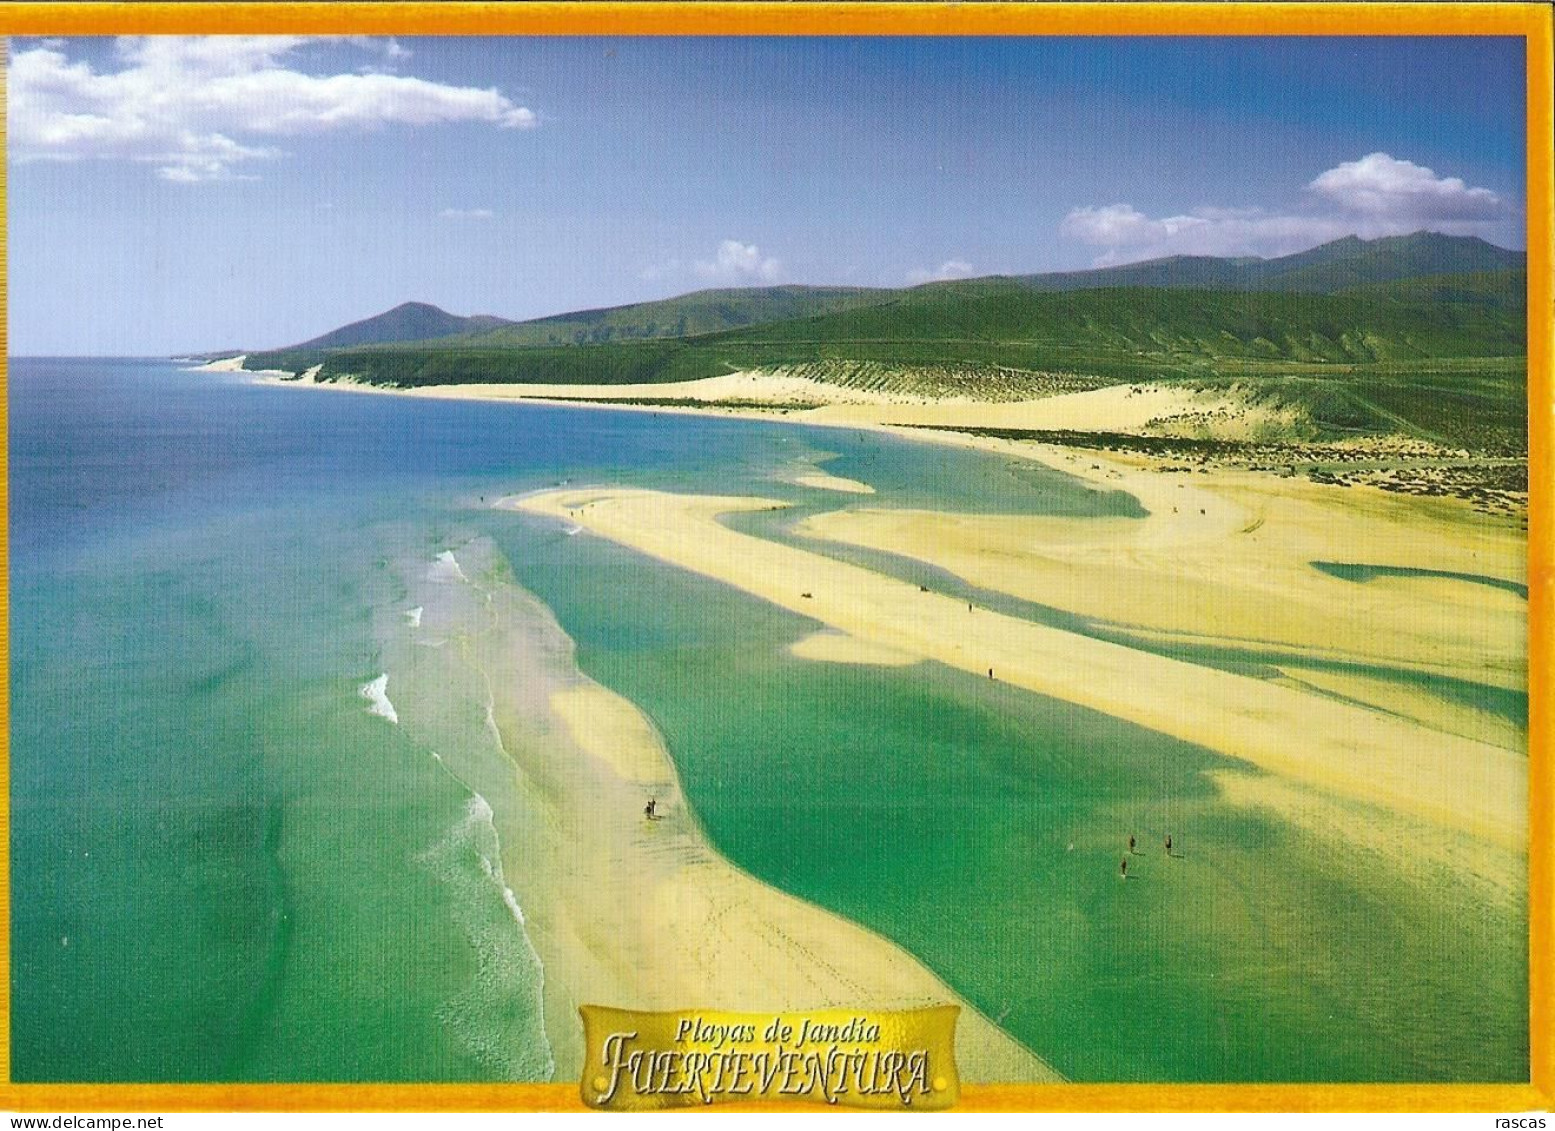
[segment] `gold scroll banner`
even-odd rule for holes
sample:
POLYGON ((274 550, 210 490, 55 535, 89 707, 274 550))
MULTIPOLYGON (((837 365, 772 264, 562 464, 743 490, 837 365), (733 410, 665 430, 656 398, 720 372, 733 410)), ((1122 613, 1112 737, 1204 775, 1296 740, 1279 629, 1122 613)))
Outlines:
POLYGON ((585 1004, 582 1008, 586 1049, 581 1084, 582 1101, 596 1109, 647 1111, 741 1101, 797 1101, 873 1109, 945 1109, 958 1102, 960 1085, 952 1047, 959 1006, 951 1005, 906 1011, 822 1010, 786 1013, 738 1013, 709 1010, 639 1012, 585 1004))

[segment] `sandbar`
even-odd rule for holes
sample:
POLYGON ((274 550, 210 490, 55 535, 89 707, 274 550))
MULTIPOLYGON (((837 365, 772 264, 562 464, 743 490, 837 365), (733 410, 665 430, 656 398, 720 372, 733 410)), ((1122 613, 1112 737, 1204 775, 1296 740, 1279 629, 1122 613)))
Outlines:
POLYGON ((514 585, 474 580, 503 574, 495 548, 480 539, 457 549, 460 575, 408 577, 413 597, 435 609, 439 583, 461 601, 453 656, 472 665, 491 696, 491 717, 509 761, 499 769, 456 764, 454 750, 445 751, 445 761, 490 800, 501 837, 504 874, 523 909, 527 934, 544 970, 544 1021, 559 1080, 577 1076, 583 1060, 578 1005, 592 1002, 630 1009, 802 1010, 823 1008, 882 1009, 958 1003, 957 1054, 964 1078, 980 1081, 1055 1081, 1057 1072, 980 1014, 907 951, 862 926, 765 884, 732 864, 712 847, 683 796, 674 764, 653 722, 631 702, 587 678, 576 668, 572 643, 544 606, 514 585), (654 819, 643 812, 650 797, 655 803, 654 819))
MULTIPOLYGON (((723 582, 854 637, 1090 708, 1226 754, 1303 785, 1459 830, 1515 851, 1525 848, 1527 823, 1526 758, 1497 746, 1429 729, 1402 718, 1251 677, 1193 664, 983 609, 853 565, 731 530, 717 520, 722 514, 784 505, 773 499, 679 495, 648 489, 542 491, 511 504, 528 512, 561 517, 645 554, 723 582)), ((1223 524, 1228 516, 1204 514, 1204 525, 1223 524)))

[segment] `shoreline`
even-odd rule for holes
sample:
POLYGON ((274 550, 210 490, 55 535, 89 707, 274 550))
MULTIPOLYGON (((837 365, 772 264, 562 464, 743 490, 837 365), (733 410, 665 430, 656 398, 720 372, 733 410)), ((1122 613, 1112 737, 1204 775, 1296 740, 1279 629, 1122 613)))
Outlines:
MULTIPOLYGON (((634 705, 577 669, 573 645, 548 608, 509 578, 496 548, 479 540, 455 548, 461 575, 433 565, 412 581, 410 596, 426 610, 425 633, 457 644, 458 663, 484 688, 497 755, 444 751, 441 759, 459 779, 489 801, 499 832, 503 875, 523 911, 523 929, 542 966, 543 1021, 558 1080, 575 1077, 583 1062, 578 1005, 600 1003, 634 1010, 713 1008, 745 1011, 960 1005, 957 1046, 966 1079, 1049 1083, 1061 1079, 1046 1063, 988 1021, 901 946, 850 921, 757 880, 715 851, 683 799, 675 766, 651 721, 634 705), (642 815, 649 795, 658 803, 659 819, 642 815)), ((422 626, 402 622, 391 629, 401 641, 420 636, 422 626)), ((417 726, 413 713, 401 711, 407 725, 417 726)))
MULTIPOLYGON (((736 533, 719 516, 777 502, 584 486, 507 497, 494 505, 549 516, 820 622, 823 629, 790 649, 809 662, 903 664, 931 660, 1103 712, 1236 758, 1240 764, 1209 775, 1220 800, 1385 865, 1387 876, 1414 886, 1448 882, 1513 915, 1526 898, 1526 732, 1427 702, 1432 695, 1331 668, 1332 663, 1413 668, 1423 680, 1471 678, 1516 694, 1526 689, 1526 599, 1464 577, 1525 582, 1520 532, 1453 499, 1411 499, 1368 487, 1333 487, 1241 468, 1162 468, 1159 462, 991 436, 896 427, 874 406, 848 406, 849 419, 820 419, 820 414, 585 402, 307 383, 344 391, 710 415, 869 430, 1048 465, 1096 488, 1131 492, 1150 513, 1141 519, 953 514, 876 508, 863 482, 816 475, 836 508, 808 518, 799 537, 901 553, 941 567, 976 585, 1109 622, 1141 641, 1285 649, 1278 679, 1237 674, 975 608, 804 549, 736 533), (1381 567, 1441 574, 1345 580, 1312 568, 1314 561, 1342 562, 1360 530, 1390 530, 1381 567), (1441 635, 1465 609, 1494 620, 1493 648, 1477 622, 1456 640, 1441 635), (1170 598, 1189 591, 1229 598, 1207 618, 1205 602, 1170 598), (1411 625, 1411 610, 1438 607, 1434 623, 1411 625), (1352 598, 1367 612, 1343 625, 1352 598), (1446 639, 1454 646, 1434 652, 1421 644, 1446 639)), ((717 855, 682 802, 673 763, 641 710, 574 670, 520 692, 518 679, 491 679, 494 721, 514 759, 522 812, 538 821, 504 823, 502 852, 545 969, 545 1020, 561 1078, 577 1062, 576 1006, 585 999, 648 1009, 700 1005, 816 1007, 827 992, 882 1006, 956 1000, 937 978, 889 940, 766 886, 717 855), (664 821, 640 816, 645 788, 663 805, 664 821)), ((967 1080, 1056 1079, 1052 1070, 986 1019, 966 1010, 960 1038, 967 1080)))
MULTIPOLYGON (((1345 562, 1360 538, 1384 529, 1396 550, 1394 561, 1366 564, 1526 583, 1525 537, 1508 518, 1479 513, 1462 500, 1401 495, 1365 485, 1335 486, 1243 467, 1174 467, 1148 455, 1119 455, 952 430, 955 420, 1003 420, 1115 429, 1155 418, 1172 406, 1201 410, 1204 398, 1187 390, 1117 386, 1010 404, 962 401, 909 405, 902 396, 847 393, 845 402, 802 411, 617 403, 623 392, 764 392, 779 403, 819 384, 808 379, 740 373, 672 386, 446 386, 406 390, 306 381, 310 387, 386 395, 544 404, 573 408, 718 416, 870 431, 1041 463, 1097 488, 1127 490, 1151 512, 1144 520, 1056 519, 871 510, 867 484, 831 481, 822 468, 810 485, 833 489, 839 508, 805 521, 801 536, 907 555, 953 573, 974 585, 1065 609, 1165 647, 1280 649, 1280 679, 1227 682, 1229 695, 1247 688, 1287 703, 1280 713, 1295 726, 1297 701, 1375 728, 1417 730, 1484 753, 1510 800, 1493 806, 1479 787, 1470 813, 1451 820, 1510 846, 1522 844, 1527 761, 1504 765, 1507 754, 1526 749, 1526 724, 1506 723, 1397 683, 1331 669, 1335 663, 1479 683, 1513 693, 1526 693, 1526 600, 1459 582, 1421 579, 1340 580, 1312 568, 1313 561, 1345 562), (927 429, 884 419, 910 409, 939 423, 927 429), (1327 547, 1324 557, 1303 556, 1315 546, 1327 547), (1426 632, 1412 623, 1428 609, 1426 632), (1234 598, 1225 608, 1228 570, 1234 598)), ((806 644, 817 656, 877 655, 895 662, 947 650, 903 643, 877 626, 828 624, 843 637, 806 644)), ((1437 760, 1425 809, 1453 813, 1451 760, 1437 760)), ((720 538, 726 529, 695 508, 666 518, 685 533, 720 538)), ((1167 732, 1229 752, 1208 726, 1175 721, 1167 732)), ((1271 732, 1257 763, 1298 772, 1271 732)), ((1178 712, 1168 704, 1125 716, 1160 730, 1178 712)), ((1341 790, 1404 802, 1409 788, 1352 785, 1341 790)), ((1214 668, 1187 665, 1217 687, 1231 676, 1214 668)), ((745 551, 765 557, 784 548, 752 538, 745 551)), ((770 599, 769 586, 748 578, 735 585, 770 599)), ((1343 742, 1334 735, 1326 760, 1337 770, 1343 742)), ((1128 648, 1149 668, 1168 658, 1128 648)), ((645 551, 684 567, 683 555, 645 551)), ((698 569, 728 583, 727 568, 698 569)), ((1373 744, 1372 756, 1386 764, 1385 749, 1373 744)), ((1032 679, 1052 693, 1052 679, 1032 679)))
POLYGON ((1097 710, 1234 757, 1299 784, 1459 831, 1518 852, 1526 841, 1526 759, 1489 744, 1426 730, 1403 720, 1241 675, 1180 661, 981 609, 847 563, 736 532, 717 521, 722 514, 783 505, 772 499, 673 495, 640 489, 569 488, 539 492, 505 505, 567 521, 662 561, 714 578, 853 637, 919 658, 927 659, 1097 710), (1302 735, 1301 749, 1292 751, 1291 735, 1302 735), (1429 750, 1417 747, 1423 735, 1432 739, 1429 750))
POLYGON ((468 383, 396 388, 361 383, 349 377, 319 382, 317 365, 299 376, 283 371, 242 371, 243 356, 199 368, 251 374, 256 384, 442 400, 524 403, 567 408, 713 416, 881 431, 929 443, 986 445, 986 441, 1021 441, 1025 457, 1052 464, 1034 449, 1073 454, 1159 471, 1249 471, 1287 479, 1302 473, 1314 484, 1346 488, 1361 486, 1429 501, 1469 501, 1480 512, 1527 522, 1527 457, 1479 457, 1402 436, 1367 436, 1325 442, 1297 439, 1311 425, 1293 410, 1249 403, 1234 390, 1133 382, 1022 400, 984 400, 961 395, 934 399, 845 387, 780 372, 744 371, 690 381, 654 384, 598 385, 468 383), (1520 487, 1493 472, 1524 468, 1520 487))

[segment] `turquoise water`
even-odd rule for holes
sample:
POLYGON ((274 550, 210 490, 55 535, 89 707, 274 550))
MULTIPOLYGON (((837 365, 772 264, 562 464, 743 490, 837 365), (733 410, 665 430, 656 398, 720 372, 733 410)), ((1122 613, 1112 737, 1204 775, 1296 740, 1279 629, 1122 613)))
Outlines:
MULTIPOLYGON (((428 588, 439 555, 488 540, 577 642, 580 667, 646 709, 666 738, 697 816, 721 851, 747 870, 893 937, 1062 1072, 1080 1079, 1519 1079, 1527 1070, 1522 910, 1476 906, 1466 892, 1386 883, 1288 828, 1224 806, 1206 775, 1227 761, 1128 725, 927 664, 893 670, 799 662, 786 646, 819 626, 721 586, 489 504, 500 496, 570 480, 791 499, 794 512, 739 518, 771 535, 804 510, 853 501, 779 481, 831 454, 826 469, 876 486, 863 504, 1085 515, 1139 513, 1132 499, 1005 460, 841 431, 647 413, 452 403, 266 387, 153 362, 13 359, 10 376, 12 1063, 16 1080, 544 1080, 553 1070, 540 992, 545 970, 524 929, 522 860, 502 851, 501 830, 531 818, 513 798, 514 758, 484 722, 486 691, 453 652, 413 651, 402 629, 412 605, 451 631, 479 616, 467 588, 428 588), (399 721, 371 714, 360 688, 383 675, 399 721), (1130 830, 1149 851, 1119 883, 1116 859, 1130 830), (1183 851, 1170 862, 1154 849, 1169 830, 1183 851)), ((907 576, 919 566, 882 556, 870 563, 907 576)), ((500 560, 480 584, 507 584, 500 560)))
POLYGON ((491 872, 496 832, 473 791, 430 757, 430 736, 468 748, 467 761, 495 758, 478 726, 434 728, 413 716, 397 727, 367 713, 357 689, 386 670, 383 618, 399 619, 405 596, 392 564, 430 561, 479 532, 484 498, 581 474, 691 484, 706 465, 765 468, 791 458, 770 429, 691 424, 668 441, 656 422, 634 415, 406 403, 395 399, 266 388, 156 363, 17 359, 10 376, 11 573, 12 1063, 17 1080, 383 1079, 535 1079, 550 1073, 536 987, 542 973, 491 872))
POLYGON ((578 644, 580 665, 645 708, 675 754, 690 801, 719 850, 761 878, 872 927, 913 951, 977 1006, 1070 1078, 1082 1080, 1307 1080, 1518 1079, 1526 1072, 1526 964, 1516 912, 1444 885, 1413 885, 1264 816, 1224 804, 1206 774, 1237 763, 1121 721, 928 663, 905 668, 817 664, 790 657, 786 647, 819 625, 596 540, 569 539, 532 558, 515 542, 507 547, 527 585, 552 606, 578 644), (1141 842, 1126 882, 1117 873, 1130 833, 1141 842))

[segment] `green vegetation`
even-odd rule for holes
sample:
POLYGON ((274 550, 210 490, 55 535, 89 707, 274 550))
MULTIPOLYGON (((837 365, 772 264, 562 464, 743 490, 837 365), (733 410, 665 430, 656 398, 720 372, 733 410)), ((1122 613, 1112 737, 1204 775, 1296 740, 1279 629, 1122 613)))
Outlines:
POLYGON ((568 313, 504 326, 468 340, 471 345, 508 347, 599 344, 661 338, 680 338, 765 323, 816 316, 884 301, 896 294, 891 290, 785 286, 740 290, 708 290, 656 302, 568 313))
POLYGON ((755 352, 781 351, 789 361, 808 351, 833 352, 839 344, 870 348, 897 362, 991 360, 1000 355, 1022 368, 1071 368, 1043 363, 1049 358, 1091 357, 1138 365, 1143 357, 1168 366, 1231 358, 1360 363, 1400 359, 1521 354, 1526 333, 1520 312, 1482 303, 1407 302, 1345 296, 1152 288, 1135 288, 1043 293, 1013 288, 968 299, 937 293, 908 295, 884 305, 711 336, 703 340, 755 352))
POLYGON ((1385 432, 1495 456, 1525 452, 1526 257, 1473 239, 1419 234, 1367 242, 1352 237, 1277 260, 1180 258, 1087 272, 946 282, 902 290, 783 287, 701 292, 668 300, 495 326, 413 303, 294 348, 249 355, 246 367, 295 373, 320 365, 319 380, 352 379, 397 388, 464 383, 621 385, 675 383, 745 370, 782 371, 849 387, 927 399, 961 395, 995 401, 1037 397, 1119 383, 1179 383, 1201 388, 1237 384, 1239 394, 1274 407, 1290 407, 1311 424, 1313 439, 1385 432), (404 334, 453 326, 464 329, 433 340, 405 341, 404 334))
POLYGON ((325 350, 384 343, 415 343, 484 348, 601 344, 693 336, 819 316, 911 298, 921 301, 967 301, 1009 291, 1046 292, 1130 288, 1158 288, 1331 293, 1369 285, 1458 274, 1482 281, 1525 273, 1526 254, 1495 247, 1480 240, 1424 233, 1366 241, 1351 237, 1276 259, 1177 257, 1104 269, 938 282, 906 290, 837 287, 785 286, 701 291, 665 300, 572 312, 517 323, 489 316, 458 317, 425 303, 408 303, 283 350, 263 351, 271 360, 304 354, 316 355, 325 350))
POLYGON ((1016 282, 1029 288, 1048 291, 1114 287, 1183 287, 1316 293, 1329 293, 1356 285, 1454 273, 1525 270, 1526 256, 1476 239, 1419 232, 1409 235, 1365 241, 1353 236, 1276 259, 1243 258, 1235 259, 1183 256, 1096 270, 1017 277, 1016 282))
POLYGON ((1005 288, 965 302, 914 294, 883 305, 698 337, 576 347, 488 349, 420 344, 253 357, 249 363, 295 371, 322 363, 321 381, 345 377, 400 388, 473 382, 598 385, 672 383, 748 369, 782 370, 846 386, 927 398, 961 394, 1002 401, 1138 380, 1208 388, 1236 383, 1244 394, 1273 407, 1298 407, 1322 436, 1395 432, 1470 451, 1510 454, 1526 450, 1522 309, 1509 299, 1518 289, 1515 280, 1481 280, 1474 289, 1458 278, 1448 283, 1410 282, 1388 297, 1149 289, 1041 293, 1005 288), (1473 295, 1469 301, 1430 301, 1443 288, 1473 295))
POLYGON ((318 380, 329 381, 344 377, 395 388, 471 383, 612 385, 638 383, 667 383, 697 379, 730 371, 730 367, 689 341, 668 339, 623 345, 494 349, 420 345, 408 347, 369 347, 331 352, 324 355, 318 380))
POLYGON ((971 299, 911 294, 882 305, 694 337, 579 347, 480 348, 464 343, 371 346, 320 353, 296 350, 250 357, 249 366, 294 369, 323 361, 325 377, 352 374, 376 383, 401 386, 467 381, 605 384, 683 380, 737 370, 837 361, 1067 373, 1122 380, 1201 376, 1221 372, 1227 362, 1325 363, 1351 366, 1415 360, 1522 355, 1526 335, 1521 310, 1482 302, 1381 301, 1364 297, 1137 288, 1039 294, 1012 287, 971 299))

